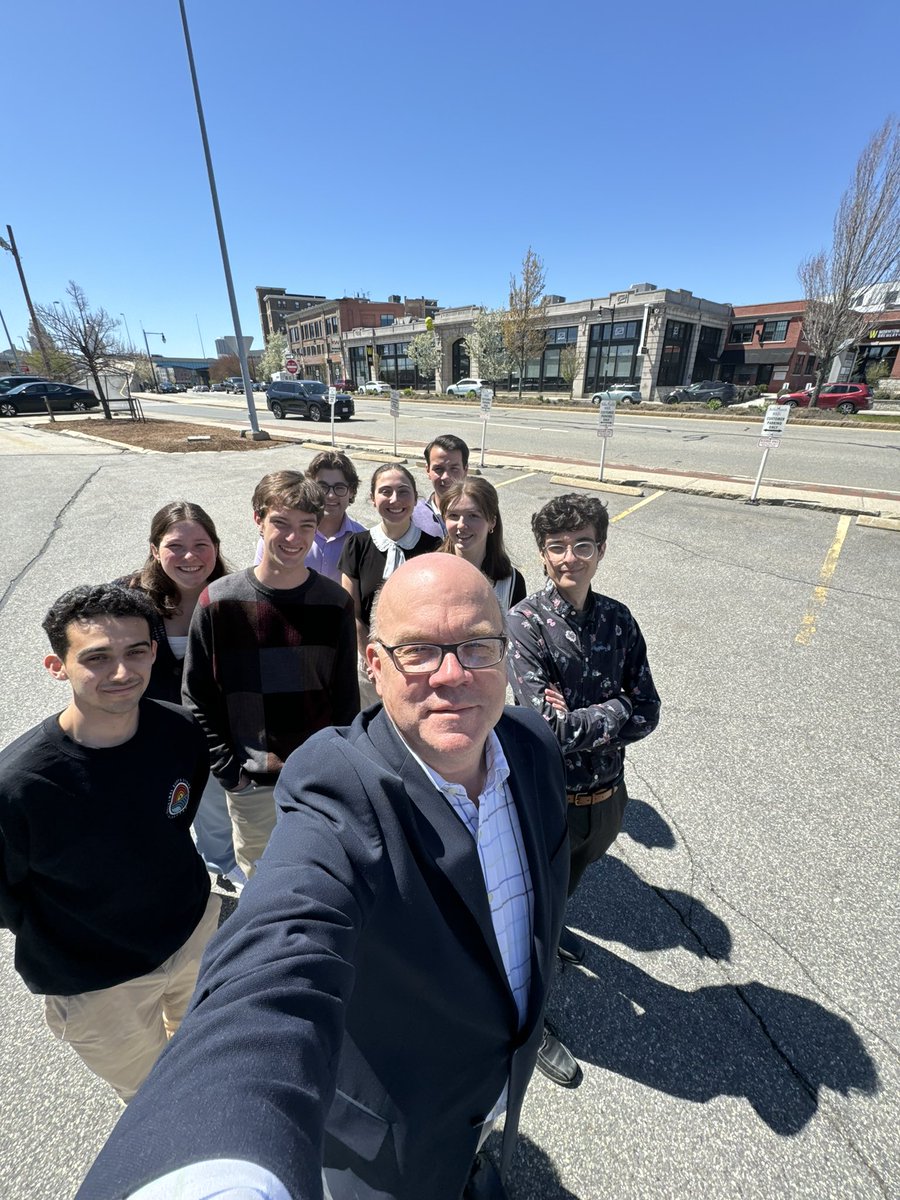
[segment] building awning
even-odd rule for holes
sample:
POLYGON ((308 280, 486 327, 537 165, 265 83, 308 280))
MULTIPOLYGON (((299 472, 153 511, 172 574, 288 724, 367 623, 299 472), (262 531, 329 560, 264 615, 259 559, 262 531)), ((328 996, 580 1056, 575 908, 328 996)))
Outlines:
POLYGON ((757 348, 741 347, 737 349, 723 351, 721 359, 722 364, 766 364, 776 365, 787 364, 792 360, 794 349, 771 349, 764 346, 757 348))

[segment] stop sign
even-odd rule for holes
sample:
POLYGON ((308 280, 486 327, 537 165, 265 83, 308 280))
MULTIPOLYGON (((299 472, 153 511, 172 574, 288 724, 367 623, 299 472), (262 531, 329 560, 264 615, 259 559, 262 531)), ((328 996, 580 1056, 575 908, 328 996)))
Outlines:
POLYGON ((294 358, 290 358, 285 361, 285 368, 291 375, 295 375, 299 369, 299 364, 294 358))

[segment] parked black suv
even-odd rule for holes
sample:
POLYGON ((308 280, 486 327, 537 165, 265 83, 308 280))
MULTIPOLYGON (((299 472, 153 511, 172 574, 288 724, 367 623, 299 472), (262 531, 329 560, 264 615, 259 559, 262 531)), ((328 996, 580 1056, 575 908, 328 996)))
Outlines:
MULTIPOLYGON (((315 421, 331 419, 327 385, 316 380, 286 380, 270 382, 266 390, 268 407, 276 419, 282 419, 291 412, 315 421)), ((348 421, 356 412, 352 397, 345 393, 338 393, 335 402, 335 418, 348 421)))
POLYGON ((668 404, 685 401, 694 401, 705 402, 711 399, 717 399, 724 405, 734 403, 738 398, 737 388, 732 382, 704 380, 675 390, 666 397, 663 402, 668 404))

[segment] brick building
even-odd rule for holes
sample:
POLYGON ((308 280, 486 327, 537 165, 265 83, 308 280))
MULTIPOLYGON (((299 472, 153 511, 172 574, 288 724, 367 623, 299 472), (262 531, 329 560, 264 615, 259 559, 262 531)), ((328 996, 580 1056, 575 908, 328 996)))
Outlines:
POLYGON ((351 377, 349 365, 344 349, 343 335, 351 330, 366 328, 385 329, 404 319, 423 319, 437 312, 437 301, 422 297, 413 299, 393 295, 385 301, 375 301, 362 297, 345 297, 314 304, 292 314, 285 321, 289 352, 300 362, 300 373, 303 377, 319 379, 330 384, 337 380, 351 377))
POLYGON ((287 293, 285 288, 257 286, 255 290, 257 295, 257 301, 264 346, 273 332, 286 333, 286 319, 295 315, 297 312, 324 301, 326 297, 318 295, 287 293))

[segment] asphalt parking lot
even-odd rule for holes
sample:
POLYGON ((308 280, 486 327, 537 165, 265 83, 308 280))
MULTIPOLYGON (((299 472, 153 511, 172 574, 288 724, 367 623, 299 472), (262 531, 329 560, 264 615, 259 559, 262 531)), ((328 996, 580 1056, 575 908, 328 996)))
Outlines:
MULTIPOLYGON (((515 1200, 814 1197, 818 1200, 900 1196, 900 1074, 896 776, 898 647, 898 535, 833 514, 648 490, 643 498, 610 495, 611 537, 595 585, 629 604, 643 628, 664 712, 657 732, 629 753, 627 829, 606 861, 589 873, 570 908, 570 922, 592 942, 584 965, 561 969, 550 1007, 560 1033, 585 1068, 582 1086, 567 1092, 536 1076, 528 1097, 510 1190, 515 1200)), ((226 555, 236 567, 249 563, 256 542, 248 498, 263 471, 306 463, 291 446, 256 454, 173 456, 88 452, 3 458, 7 518, 0 526, 0 648, 4 665, 0 742, 4 744, 64 703, 63 691, 44 673, 41 620, 50 602, 70 585, 118 576, 143 561, 150 515, 165 501, 181 497, 201 503, 216 519, 226 555)), ((0 964, 5 1000, 0 1018, 0 1195, 18 1200, 55 1200, 72 1195, 118 1114, 118 1103, 43 1026, 40 1004, 13 972, 9 934, 1 933, 0 964)), ((569 489, 542 471, 485 470, 500 491, 508 549, 533 588, 541 581, 528 518, 547 498, 569 489)), ((372 510, 359 498, 352 513, 367 523, 372 510)), ((221 1096, 197 1096, 198 1103, 220 1104, 221 1096)), ((241 1083, 222 1079, 223 1096, 241 1083)))

